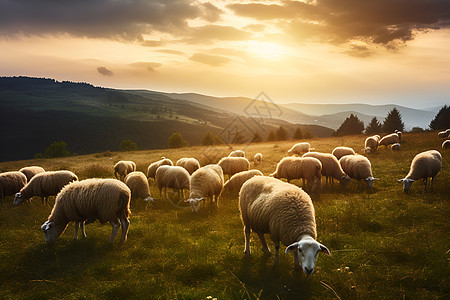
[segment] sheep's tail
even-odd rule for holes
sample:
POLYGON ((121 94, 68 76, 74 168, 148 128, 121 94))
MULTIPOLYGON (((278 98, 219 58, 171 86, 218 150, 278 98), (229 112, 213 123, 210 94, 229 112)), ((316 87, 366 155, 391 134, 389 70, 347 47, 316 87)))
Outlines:
POLYGON ((128 218, 129 217, 131 213, 130 208, 130 195, 127 193, 121 193, 119 199, 120 208, 123 213, 124 218, 128 218))

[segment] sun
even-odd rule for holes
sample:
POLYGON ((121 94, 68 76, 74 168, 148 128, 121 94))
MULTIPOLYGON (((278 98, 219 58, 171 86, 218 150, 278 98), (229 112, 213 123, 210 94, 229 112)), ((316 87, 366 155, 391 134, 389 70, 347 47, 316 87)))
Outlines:
POLYGON ((286 55, 286 50, 284 46, 275 43, 262 41, 247 41, 245 45, 246 49, 245 50, 249 53, 263 59, 272 60, 277 60, 282 58, 286 55))

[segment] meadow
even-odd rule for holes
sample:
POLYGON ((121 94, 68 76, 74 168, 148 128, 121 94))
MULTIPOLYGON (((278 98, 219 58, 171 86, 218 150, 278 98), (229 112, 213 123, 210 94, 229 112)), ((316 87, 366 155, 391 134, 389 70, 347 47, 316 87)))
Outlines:
MULTIPOLYGON (((159 191, 152 184, 151 191, 156 201, 148 205, 139 199, 131 203, 130 229, 127 243, 110 246, 107 242, 112 226, 95 223, 86 226, 87 238, 73 241, 74 228, 72 223, 53 246, 46 246, 40 225, 46 221, 51 209, 43 205, 39 199, 18 207, 12 207, 12 198, 7 198, 6 204, 0 211, 0 299, 72 299, 76 298, 99 299, 130 298, 174 299, 443 299, 449 298, 450 270, 449 266, 450 252, 450 151, 442 152, 440 139, 434 133, 404 134, 401 151, 393 152, 383 147, 375 154, 369 155, 374 176, 380 179, 374 183, 374 189, 356 189, 355 181, 345 189, 337 185, 324 187, 322 194, 312 196, 316 211, 318 240, 330 249, 332 256, 319 255, 314 274, 307 276, 294 270, 292 255, 286 255, 282 246, 279 265, 273 266, 273 257, 264 256, 258 237, 253 233, 251 243, 252 255, 245 258, 243 228, 239 215, 238 197, 220 198, 218 209, 203 207, 197 215, 188 208, 178 210, 159 198, 159 191), (436 179, 433 191, 425 191, 422 182, 415 182, 409 193, 404 193, 398 180, 408 173, 411 160, 418 152, 437 148, 443 155, 443 166, 436 179)), ((24 166, 39 165, 48 170, 70 169, 82 179, 93 177, 113 177, 113 164, 122 159, 135 161, 139 170, 145 172, 148 165, 163 156, 175 161, 182 157, 196 157, 204 164, 214 162, 221 155, 231 151, 223 146, 124 152, 108 152, 76 157, 4 162, 0 163, 1 172, 15 170, 24 166)), ((253 144, 243 147, 249 158, 259 151, 264 155, 264 161, 257 168, 267 175, 273 172, 277 163, 294 142, 286 141, 253 144)), ((317 151, 331 152, 334 147, 344 145, 360 151, 363 147, 365 136, 356 136, 310 139, 310 143, 317 151)), ((291 181, 299 186, 301 181, 291 181)))

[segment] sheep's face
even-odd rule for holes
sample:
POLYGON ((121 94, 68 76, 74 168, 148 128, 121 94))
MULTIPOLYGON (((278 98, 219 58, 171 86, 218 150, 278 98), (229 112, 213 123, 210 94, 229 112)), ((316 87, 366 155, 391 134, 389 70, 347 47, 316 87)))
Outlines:
POLYGON ((370 188, 372 187, 373 183, 375 180, 379 180, 380 179, 376 178, 370 176, 370 177, 365 178, 364 180, 365 182, 368 186, 370 188))
POLYGON ((314 193, 318 193, 322 191, 322 184, 320 179, 316 178, 314 178, 312 183, 311 192, 314 193))
POLYGON ((313 273, 315 268, 315 263, 318 256, 319 252, 322 252, 328 255, 331 255, 327 247, 321 244, 313 239, 309 237, 298 242, 292 244, 286 248, 286 253, 291 253, 298 249, 298 252, 293 254, 298 256, 299 260, 301 264, 303 271, 307 276, 313 273))
POLYGON ((64 231, 67 225, 65 226, 58 225, 53 222, 49 221, 46 221, 41 227, 41 228, 44 232, 45 240, 47 244, 53 244, 56 240, 64 231))
POLYGON ((369 147, 367 147, 363 150, 365 151, 365 155, 366 153, 367 155, 371 153, 372 151, 373 150, 369 147))
POLYGON ((200 197, 202 198, 191 198, 185 201, 187 204, 188 202, 191 208, 194 213, 197 213, 200 207, 201 201, 205 200, 204 199, 204 197, 200 197))
POLYGON ((15 195, 13 204, 16 206, 18 206, 22 204, 24 200, 24 198, 20 192, 16 193, 15 195))
POLYGON ((407 192, 410 188, 412 184, 414 181, 413 179, 405 178, 403 179, 398 180, 398 182, 403 182, 403 188, 404 192, 407 192))
POLYGON ((340 184, 344 187, 348 186, 351 180, 351 178, 347 175, 343 175, 345 176, 342 176, 340 180, 340 184))
POLYGON ((154 202, 154 199, 150 196, 149 196, 144 199, 143 200, 147 202, 154 202))

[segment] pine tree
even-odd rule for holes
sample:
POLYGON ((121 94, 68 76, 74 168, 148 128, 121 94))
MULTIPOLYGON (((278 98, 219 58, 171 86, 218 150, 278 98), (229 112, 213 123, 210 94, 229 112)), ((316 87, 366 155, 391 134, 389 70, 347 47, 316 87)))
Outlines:
POLYGON ((274 130, 271 130, 268 135, 266 139, 268 141, 275 141, 276 139, 276 134, 274 130))
POLYGON ((214 135, 210 132, 212 131, 207 131, 204 135, 201 140, 201 144, 204 146, 214 145, 214 135))
POLYGON ((293 139, 295 140, 299 140, 303 138, 303 133, 301 129, 299 128, 301 127, 297 127, 293 135, 293 139))
POLYGON ((384 122, 382 127, 384 132, 390 133, 395 131, 396 130, 400 131, 404 131, 404 124, 402 121, 400 112, 394 107, 388 114, 384 122))
POLYGON ((435 117, 430 123, 429 127, 434 130, 441 130, 445 129, 450 128, 450 106, 444 105, 440 110, 435 117))
POLYGON ((276 132, 276 136, 277 140, 282 141, 287 140, 288 136, 287 130, 282 126, 279 126, 279 127, 276 132))
POLYGON ((336 136, 350 135, 355 134, 361 134, 364 129, 364 123, 360 120, 353 114, 352 114, 347 118, 346 118, 342 124, 340 126, 335 133, 336 136))
POLYGON ((263 140, 261 135, 259 131, 256 131, 253 136, 252 141, 251 139, 251 143, 255 143, 262 142, 263 140))
POLYGON ((369 124, 367 126, 365 130, 365 133, 368 134, 377 134, 382 132, 382 126, 380 122, 378 121, 376 117, 373 117, 369 124))

